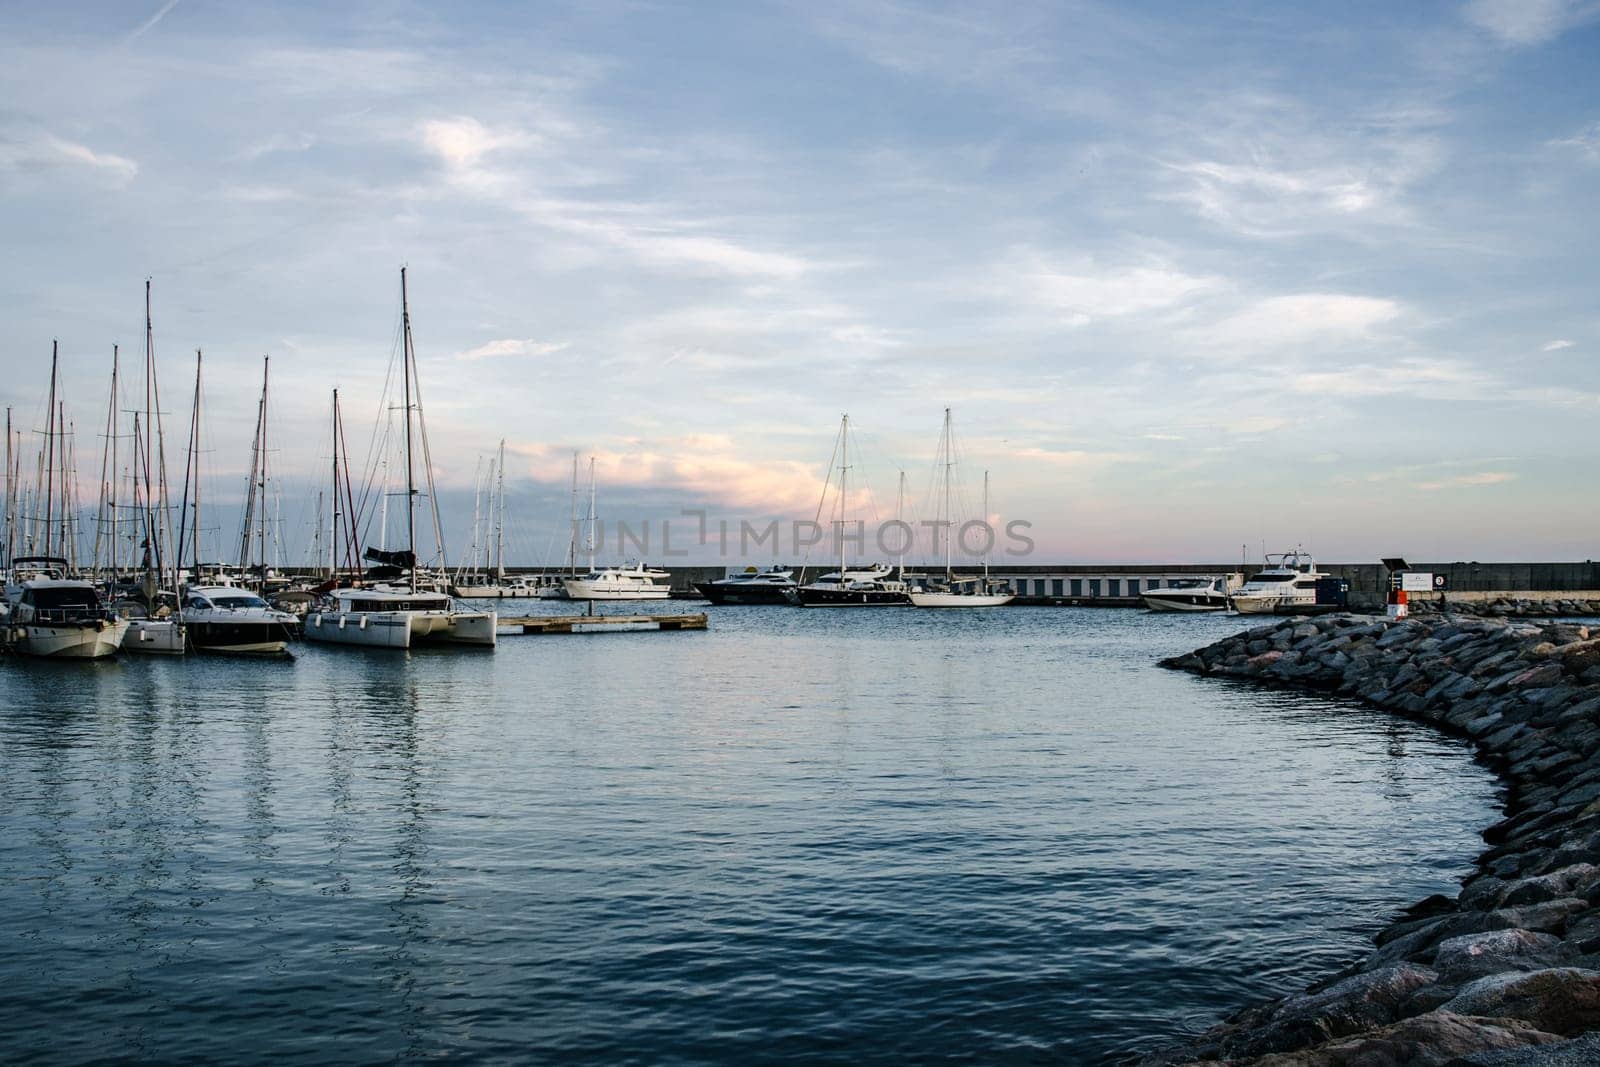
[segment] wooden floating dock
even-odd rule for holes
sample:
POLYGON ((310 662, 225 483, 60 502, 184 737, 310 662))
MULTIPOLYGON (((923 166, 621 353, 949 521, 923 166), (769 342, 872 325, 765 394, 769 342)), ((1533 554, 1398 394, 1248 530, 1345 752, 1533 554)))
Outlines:
POLYGON ((704 613, 665 615, 610 615, 501 617, 498 621, 499 632, 504 635, 519 632, 526 635, 584 633, 605 633, 654 631, 707 630, 708 616, 704 613))

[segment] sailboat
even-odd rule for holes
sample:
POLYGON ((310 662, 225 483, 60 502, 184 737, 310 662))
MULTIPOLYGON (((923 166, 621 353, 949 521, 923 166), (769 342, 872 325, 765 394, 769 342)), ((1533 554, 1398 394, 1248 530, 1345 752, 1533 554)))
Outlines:
POLYGON ((123 644, 130 651, 149 654, 180 655, 185 651, 187 639, 180 604, 164 602, 177 599, 177 578, 175 569, 168 573, 172 549, 172 535, 158 379, 155 371, 151 306, 151 282, 147 278, 145 288, 145 405, 142 437, 137 413, 134 420, 135 502, 142 530, 143 558, 139 597, 142 606, 137 614, 130 612, 129 628, 123 644))
MULTIPOLYGON (((480 523, 479 503, 483 493, 475 493, 472 562, 458 570, 451 585, 451 593, 458 598, 489 598, 526 597, 536 595, 536 590, 524 579, 506 577, 503 558, 505 504, 504 487, 505 443, 502 438, 487 480, 495 482, 495 491, 489 496, 488 523, 480 523), (492 560, 486 559, 480 568, 478 559, 479 537, 485 524, 493 528, 492 560)), ((487 556, 490 546, 486 543, 482 545, 487 556)))
POLYGON ((568 599, 586 601, 635 601, 668 599, 670 572, 648 567, 641 561, 631 561, 625 564, 597 568, 595 562, 598 534, 598 521, 596 516, 594 459, 591 455, 589 474, 589 535, 586 542, 589 560, 589 571, 584 576, 565 579, 563 585, 568 599))
MULTIPOLYGON (((63 659, 103 659, 114 655, 121 647, 129 624, 106 608, 93 582, 69 579, 71 547, 71 494, 65 409, 59 394, 57 347, 53 344, 51 374, 44 447, 39 456, 39 486, 44 500, 34 497, 34 513, 30 518, 30 546, 39 546, 38 535, 42 533, 42 554, 8 558, 3 635, 7 645, 24 654, 63 659)), ((6 549, 9 556, 14 547, 8 542, 6 549)))
POLYGON ((802 607, 846 607, 903 606, 908 604, 907 588, 897 567, 876 563, 866 567, 848 568, 846 557, 848 514, 849 417, 846 413, 842 418, 835 455, 840 459, 836 525, 839 545, 839 569, 822 575, 813 582, 801 584, 786 593, 790 602, 802 607))
MULTIPOLYGON (((569 549, 567 563, 567 576, 575 580, 579 575, 577 568, 577 552, 579 524, 577 511, 578 493, 579 459, 578 453, 574 451, 573 457, 569 527, 569 549)), ((537 594, 541 599, 562 600, 568 599, 564 580, 558 577, 553 580, 548 580, 547 576, 542 574, 537 594)))
MULTIPOLYGON (((942 534, 945 568, 943 576, 926 582, 919 588, 913 588, 909 594, 912 604, 924 608, 968 608, 1004 606, 1014 599, 1013 593, 992 587, 988 574, 988 562, 985 554, 983 576, 955 576, 952 566, 952 552, 957 533, 952 494, 956 455, 950 407, 944 408, 944 420, 937 461, 942 469, 942 496, 939 517, 936 527, 942 534)), ((985 523, 988 515, 988 475, 985 471, 983 510, 985 523)))
MULTIPOLYGON (((279 656, 285 656, 295 618, 272 608, 260 596, 239 584, 227 584, 214 569, 195 564, 195 580, 184 587, 182 605, 184 625, 189 649, 195 652, 279 656)), ((199 468, 203 354, 197 349, 195 385, 174 569, 181 573, 185 549, 191 550, 196 561, 201 556, 201 477, 199 468)))
MULTIPOLYGON (((456 610, 448 594, 423 586, 416 551, 416 502, 419 492, 416 482, 415 439, 420 439, 441 565, 443 553, 420 397, 415 383, 416 361, 409 314, 406 268, 401 269, 405 461, 407 549, 393 552, 367 548, 364 558, 378 564, 382 578, 373 585, 355 584, 344 587, 323 587, 323 601, 305 617, 304 634, 308 641, 352 646, 408 649, 418 643, 496 647, 497 612, 456 610)), ((353 507, 349 515, 349 537, 354 542, 355 517, 353 507)), ((343 482, 347 501, 352 501, 347 466, 343 482)), ((341 490, 336 459, 335 497, 341 490)))

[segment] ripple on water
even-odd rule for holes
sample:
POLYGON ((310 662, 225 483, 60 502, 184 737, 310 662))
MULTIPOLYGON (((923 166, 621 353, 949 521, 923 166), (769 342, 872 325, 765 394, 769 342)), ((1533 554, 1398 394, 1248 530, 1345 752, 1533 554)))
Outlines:
POLYGON ((1324 698, 1225 686, 1153 668, 1155 660, 1237 628, 1237 620, 1090 610, 1011 609, 994 613, 718 611, 707 634, 507 639, 497 654, 387 656, 305 647, 295 663, 139 661, 93 666, 0 664, 0 900, 8 1005, 0 1052, 7 1059, 302 1057, 317 1060, 466 1056, 674 1062, 1102 1059, 1146 1046, 1349 961, 1386 914, 1464 873, 1497 794, 1462 746, 1422 728, 1324 698))

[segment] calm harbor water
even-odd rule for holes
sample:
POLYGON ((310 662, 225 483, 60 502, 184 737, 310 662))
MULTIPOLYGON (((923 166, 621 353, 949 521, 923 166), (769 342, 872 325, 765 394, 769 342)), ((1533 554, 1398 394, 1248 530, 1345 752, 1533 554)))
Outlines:
POLYGON ((1494 783, 1461 746, 1418 727, 1318 697, 1260 691, 1159 670, 1154 660, 1240 628, 1240 620, 1089 609, 1010 609, 985 613, 713 608, 709 633, 505 638, 497 654, 372 653, 298 645, 296 662, 138 660, 95 666, 0 661, 0 1060, 462 1059, 657 1063, 808 1061, 1094 1062, 1141 1049, 1351 960, 1383 916, 1463 874, 1495 807, 1494 783))

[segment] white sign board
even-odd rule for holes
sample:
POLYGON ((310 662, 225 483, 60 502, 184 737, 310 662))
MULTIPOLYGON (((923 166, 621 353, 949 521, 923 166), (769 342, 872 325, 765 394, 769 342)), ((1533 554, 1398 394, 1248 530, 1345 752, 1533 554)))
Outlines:
POLYGON ((1401 575, 1401 589, 1406 592, 1432 592, 1434 587, 1432 572, 1406 572, 1401 575))

